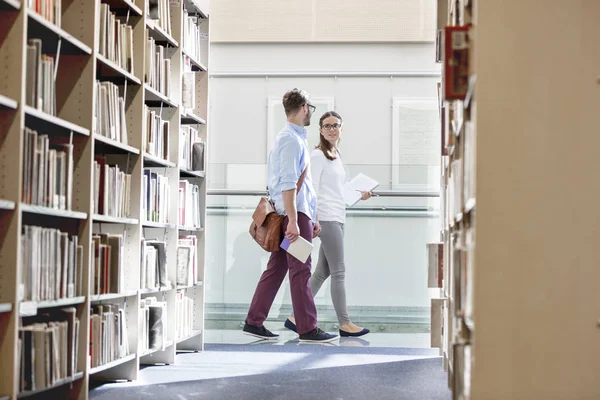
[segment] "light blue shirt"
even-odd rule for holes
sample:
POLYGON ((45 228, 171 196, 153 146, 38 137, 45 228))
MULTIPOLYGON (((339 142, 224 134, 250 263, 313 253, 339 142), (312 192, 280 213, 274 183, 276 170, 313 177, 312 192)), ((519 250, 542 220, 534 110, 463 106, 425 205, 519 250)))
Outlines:
POLYGON ((315 223, 317 216, 317 196, 313 187, 309 165, 310 161, 310 155, 307 142, 307 132, 305 128, 288 121, 277 137, 274 145, 268 157, 267 175, 269 193, 275 205, 276 211, 280 214, 285 215, 282 191, 296 190, 296 184, 302 173, 306 168, 307 172, 302 186, 296 197, 296 203, 297 211, 306 215, 315 223))

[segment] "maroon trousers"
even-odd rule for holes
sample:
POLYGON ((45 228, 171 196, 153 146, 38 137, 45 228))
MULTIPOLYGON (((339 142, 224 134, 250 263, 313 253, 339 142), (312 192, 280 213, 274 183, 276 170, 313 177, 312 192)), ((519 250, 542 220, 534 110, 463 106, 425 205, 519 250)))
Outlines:
MULTIPOLYGON (((262 326, 266 318, 278 291, 289 269, 292 302, 294 314, 296 320, 297 334, 303 334, 311 331, 317 327, 317 313, 309 281, 311 274, 311 256, 307 259, 306 263, 302 263, 282 249, 271 254, 267 267, 260 279, 255 291, 246 321, 249 325, 262 326)), ((312 243, 313 224, 310 218, 302 213, 298 213, 298 222, 300 233, 303 238, 312 243)), ((283 220, 282 233, 286 229, 288 221, 287 215, 283 220)))

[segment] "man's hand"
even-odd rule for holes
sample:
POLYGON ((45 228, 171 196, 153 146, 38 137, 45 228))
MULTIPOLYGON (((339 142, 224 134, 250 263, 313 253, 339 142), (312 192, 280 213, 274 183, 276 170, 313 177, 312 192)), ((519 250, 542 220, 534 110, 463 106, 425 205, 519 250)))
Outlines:
POLYGON ((313 233, 312 235, 313 239, 320 235, 321 231, 321 225, 317 221, 313 226, 313 233))
POLYGON ((288 222, 285 233, 285 237, 291 242, 293 242, 297 239, 300 234, 299 229, 299 227, 296 220, 289 219, 288 222))

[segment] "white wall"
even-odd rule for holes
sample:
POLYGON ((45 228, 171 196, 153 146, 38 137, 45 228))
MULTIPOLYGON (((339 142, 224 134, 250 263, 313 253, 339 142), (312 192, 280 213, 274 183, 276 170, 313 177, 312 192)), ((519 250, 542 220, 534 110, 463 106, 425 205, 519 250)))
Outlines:
MULTIPOLYGON (((305 75, 315 73, 412 72, 416 75, 439 72, 433 43, 401 44, 212 44, 211 54, 210 111, 210 138, 209 159, 213 172, 209 171, 209 188, 264 188, 267 150, 267 101, 270 96, 282 96, 286 90, 296 87, 304 88, 313 96, 334 97, 336 110, 343 116, 345 127, 342 150, 346 164, 352 164, 354 170, 366 169, 384 184, 390 184, 392 155, 392 112, 393 98, 437 98, 436 87, 439 77, 389 77, 297 76, 273 77, 278 73, 305 75), (239 74, 247 77, 232 77, 227 74, 239 74)), ((347 226, 347 263, 352 270, 348 276, 349 302, 353 305, 376 306, 429 306, 426 278, 425 242, 437 240, 439 229, 437 220, 430 218, 356 218, 347 226)), ((230 303, 249 302, 260 272, 264 269, 266 260, 247 238, 247 218, 229 217, 226 223, 219 216, 209 218, 208 248, 207 301, 214 303, 230 303)), ((427 166, 402 167, 402 183, 419 184, 434 188, 439 185, 439 171, 427 166)), ((402 204, 431 206, 431 200, 405 200, 402 204)), ((328 292, 324 292, 318 302, 328 302, 328 292)), ((277 301, 285 295, 282 287, 277 301)))

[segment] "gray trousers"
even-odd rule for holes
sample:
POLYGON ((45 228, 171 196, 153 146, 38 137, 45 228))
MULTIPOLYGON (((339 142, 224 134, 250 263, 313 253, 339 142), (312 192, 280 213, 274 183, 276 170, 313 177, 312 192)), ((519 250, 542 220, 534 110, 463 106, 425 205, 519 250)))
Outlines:
POLYGON ((348 324, 350 320, 347 309, 345 282, 344 241, 344 224, 338 222, 328 221, 321 221, 322 230, 320 236, 321 244, 317 264, 315 270, 310 279, 310 286, 314 297, 315 296, 327 278, 331 276, 331 295, 333 304, 340 324, 348 324))

